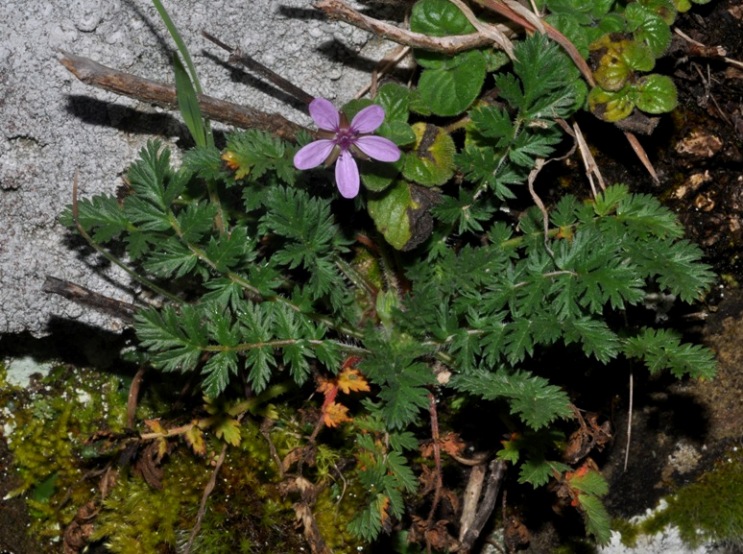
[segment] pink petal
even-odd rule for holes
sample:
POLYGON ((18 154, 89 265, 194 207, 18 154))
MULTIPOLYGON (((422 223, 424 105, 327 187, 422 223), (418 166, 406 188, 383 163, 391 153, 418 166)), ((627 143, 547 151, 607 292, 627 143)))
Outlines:
POLYGON ((337 161, 335 173, 336 177, 336 181, 340 194, 345 198, 352 199, 359 193, 360 181, 358 167, 352 155, 347 151, 342 151, 337 161))
POLYGON ((355 131, 362 134, 366 133, 370 133, 374 131, 383 123, 385 116, 385 111, 381 106, 375 105, 370 105, 357 113, 352 120, 350 127, 355 131))
POLYGON ((386 138, 372 135, 373 136, 363 136, 359 137, 354 141, 354 145, 365 154, 371 158, 379 161, 388 162, 395 162, 400 159, 401 153, 398 147, 390 140, 386 138))
POLYGON ((309 112, 316 125, 322 130, 331 131, 337 131, 339 127, 340 119, 339 113, 332 103, 326 99, 322 98, 316 98, 309 103, 309 112))
POLYGON ((318 166, 328 159, 335 145, 332 140, 322 139, 310 143, 301 148, 295 155, 293 161, 296 168, 300 170, 310 169, 318 166))

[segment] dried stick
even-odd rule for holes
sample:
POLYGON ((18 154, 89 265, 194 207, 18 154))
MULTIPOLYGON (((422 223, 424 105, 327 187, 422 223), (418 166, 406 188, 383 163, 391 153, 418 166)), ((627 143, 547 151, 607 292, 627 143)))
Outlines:
POLYGON ((537 31, 542 32, 561 46, 581 72, 590 86, 595 86, 595 81, 591 71, 586 62, 571 41, 556 29, 544 21, 540 20, 533 14, 515 2, 508 2, 501 0, 474 0, 479 4, 517 24, 527 31, 533 32, 537 31))
POLYGON ((302 103, 309 104, 315 97, 305 91, 246 54, 243 53, 240 49, 231 47, 206 31, 202 31, 203 36, 221 48, 231 53, 228 63, 239 63, 277 86, 295 98, 302 103))
MULTIPOLYGON (((113 69, 86 58, 61 51, 62 57, 59 61, 82 82, 100 88, 130 97, 143 102, 152 103, 172 109, 178 109, 175 87, 167 85, 113 69)), ((201 94, 198 97, 202 112, 207 118, 240 127, 261 129, 275 134, 282 138, 293 140, 299 131, 307 129, 277 114, 268 113, 201 94)))
POLYGON ((427 522, 430 526, 431 521, 432 522, 441 497, 441 493, 443 486, 441 456, 441 450, 439 429, 435 395, 429 392, 429 410, 431 421, 431 426, 433 445, 433 452, 435 465, 436 477, 434 496, 431 506, 427 522))
POLYGON ((317 9, 321 10, 330 18, 344 21, 359 28, 369 31, 382 38, 388 39, 401 44, 429 51, 451 54, 487 45, 492 43, 492 39, 478 32, 465 35, 442 37, 434 37, 402 29, 398 27, 364 15, 360 13, 343 0, 318 0, 312 5, 317 9))
POLYGON ((142 365, 137 371, 131 383, 129 390, 127 404, 127 427, 130 429, 134 428, 136 410, 138 397, 146 368, 142 365))
POLYGON ((633 372, 630 368, 629 379, 629 401, 627 425, 627 432, 626 449, 624 461, 623 470, 625 472, 627 471, 629 459, 631 442, 632 418, 633 420, 634 388, 633 372))
POLYGON ((585 173, 589 181, 593 197, 596 198, 598 194, 593 177, 596 176, 599 186, 603 192, 606 188, 605 183, 595 160, 586 142, 582 131, 576 122, 574 122, 572 128, 574 135, 581 157, 585 169, 585 173))
POLYGON ((56 294, 75 302, 98 310, 118 318, 128 323, 132 323, 137 307, 132 304, 107 297, 97 293, 80 285, 50 276, 46 276, 45 282, 42 286, 42 290, 47 293, 56 294))
POLYGON ((489 463, 489 472, 483 497, 471 526, 466 532, 461 543, 460 551, 466 552, 470 550, 480 535, 483 529, 493 512, 506 468, 506 463, 500 459, 495 459, 489 463))
POLYGON ((487 468, 484 463, 472 467, 463 497, 463 505, 462 514, 460 518, 460 523, 459 542, 462 542, 470 529, 471 529, 475 519, 487 468))
POLYGON ((471 24, 476 28, 478 32, 492 40, 496 44, 512 59, 514 58, 513 51, 513 44, 505 34, 495 26, 483 23, 478 19, 467 5, 461 0, 449 0, 459 8, 471 24))
POLYGON ((201 501, 195 524, 193 528, 187 544, 184 550, 185 554, 190 554, 194 542, 200 529, 206 510, 206 504, 209 497, 216 485, 216 482, 219 471, 224 462, 228 445, 224 444, 209 481, 206 486, 202 495, 201 501))

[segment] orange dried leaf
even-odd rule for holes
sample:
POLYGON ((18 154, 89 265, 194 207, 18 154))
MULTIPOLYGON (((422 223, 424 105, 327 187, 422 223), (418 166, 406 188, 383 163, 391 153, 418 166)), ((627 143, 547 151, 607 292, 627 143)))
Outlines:
POLYGON ((349 422, 353 420, 348 415, 348 408, 338 403, 333 402, 327 405, 323 411, 323 423, 329 427, 335 427, 344 422, 349 422))
POLYGON ((338 376, 337 382, 340 389, 346 394, 350 394, 351 391, 357 392, 366 391, 370 391, 369 385, 364 376, 360 372, 360 371, 354 368, 345 368, 338 376))
POLYGON ((459 456, 466 446, 458 434, 451 432, 441 437, 440 442, 442 449, 451 456, 459 456))
POLYGON ((333 389, 337 387, 336 380, 329 380, 323 377, 318 377, 317 381, 318 385, 316 389, 317 391, 326 395, 333 389))
POLYGON ((167 436, 167 432, 162 426, 159 419, 149 419, 144 421, 145 425, 150 428, 153 432, 162 434, 167 436))
POLYGON ((235 152, 227 151, 220 157, 230 169, 235 172, 235 179, 240 180, 250 173, 250 166, 244 167, 241 159, 235 152))
POLYGON ((380 516, 380 520, 383 530, 388 533, 392 530, 392 524, 391 519, 389 513, 389 509, 390 501, 389 497, 385 495, 381 495, 377 502, 379 509, 380 516))

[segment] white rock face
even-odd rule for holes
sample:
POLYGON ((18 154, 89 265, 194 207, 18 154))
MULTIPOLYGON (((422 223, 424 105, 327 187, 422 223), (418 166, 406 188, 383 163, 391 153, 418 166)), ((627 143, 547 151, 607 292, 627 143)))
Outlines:
MULTIPOLYGON (((104 295, 123 300, 131 299, 130 280, 119 270, 98 267, 96 258, 82 256, 70 245, 69 234, 56 220, 70 200, 73 175, 79 169, 81 197, 104 192, 114 193, 124 172, 148 139, 157 137, 172 141, 182 134, 178 115, 82 84, 58 62, 58 48, 111 67, 168 84, 173 82, 170 58, 173 44, 149 0, 1 0, 0 5, 0 220, 3 224, 0 239, 0 334, 27 331, 36 336, 45 336, 50 318, 71 319, 114 331, 122 326, 117 320, 40 291, 46 275, 75 282, 104 295)), ((200 36, 203 29, 249 54, 312 94, 340 102, 348 101, 366 83, 374 65, 392 45, 372 40, 369 34, 342 23, 328 21, 305 0, 252 0, 245 2, 222 0, 163 0, 192 53, 205 93, 269 112, 278 112, 302 124, 310 121, 299 105, 288 105, 286 95, 254 77, 220 64, 228 56, 200 36)))

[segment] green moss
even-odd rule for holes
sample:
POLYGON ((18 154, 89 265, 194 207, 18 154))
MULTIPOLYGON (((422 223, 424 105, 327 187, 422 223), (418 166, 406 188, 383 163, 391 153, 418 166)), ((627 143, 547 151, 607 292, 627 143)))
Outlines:
POLYGON ((72 519, 78 508, 90 499, 91 483, 84 479, 88 470, 80 456, 87 440, 95 431, 106 430, 120 433, 125 422, 126 406, 126 392, 119 377, 63 366, 55 368, 35 387, 36 392, 30 393, 19 388, 8 387, 2 374, 3 385, 0 402, 9 409, 4 413, 3 421, 11 430, 6 439, 14 457, 14 469, 21 484, 10 494, 25 494, 34 519, 29 532, 40 539, 57 540, 61 531, 72 519))
POLYGON ((186 533, 192 527, 203 488, 209 479, 211 470, 202 463, 195 463, 189 453, 179 452, 166 463, 161 490, 153 489, 137 476, 123 475, 103 502, 103 506, 95 522, 94 540, 102 540, 113 554, 155 554, 175 545, 186 533))
POLYGON ((628 520, 622 519, 613 519, 611 527, 612 531, 620 533, 621 537, 621 541, 623 545, 629 548, 636 548, 638 538, 641 534, 640 530, 638 526, 629 522, 628 520))
POLYGON ((678 527, 682 539, 691 546, 697 546, 703 542, 712 541, 737 544, 743 544, 743 453, 738 447, 728 452, 713 470, 707 472, 696 482, 683 487, 673 496, 668 499, 668 506, 654 515, 642 524, 642 531, 655 534, 667 525, 674 525, 678 527))

